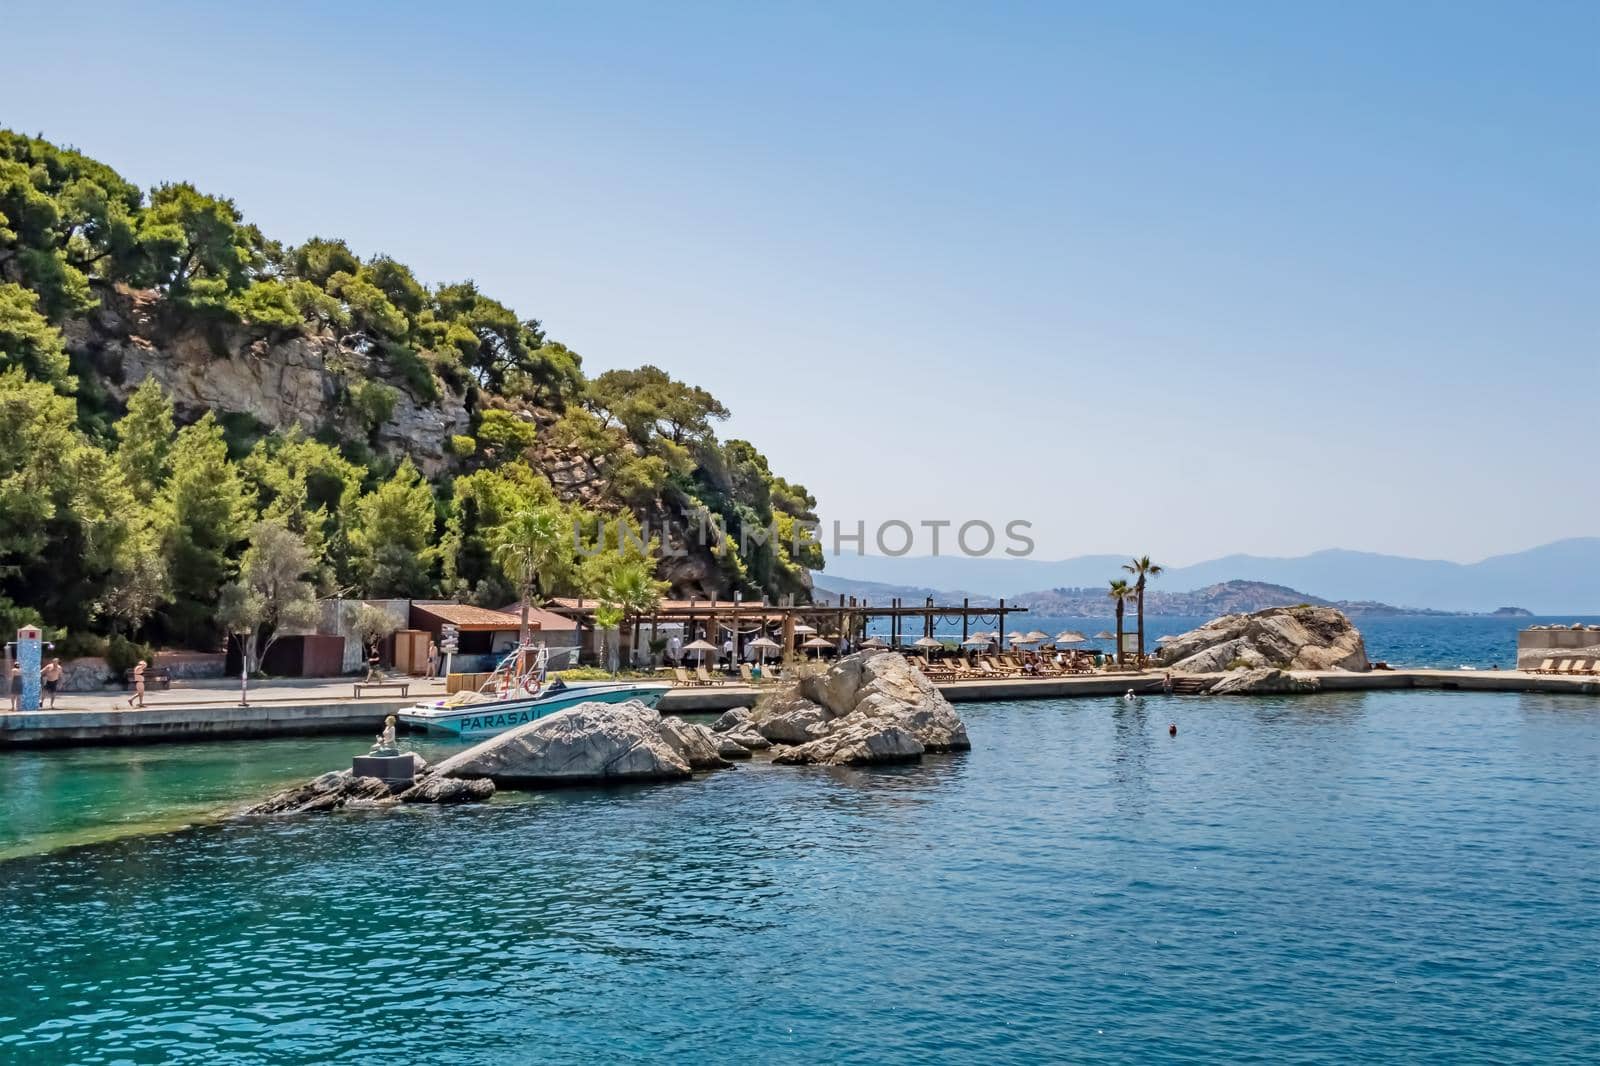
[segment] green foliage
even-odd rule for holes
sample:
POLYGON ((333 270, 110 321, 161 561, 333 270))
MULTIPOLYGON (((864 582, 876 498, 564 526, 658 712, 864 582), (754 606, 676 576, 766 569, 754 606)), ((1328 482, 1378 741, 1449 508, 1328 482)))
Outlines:
POLYGON ((474 454, 477 449, 477 440, 471 436, 457 434, 450 437, 447 446, 451 455, 459 459, 468 458, 474 454))
POLYGON ((105 653, 107 664, 114 677, 119 680, 141 660, 149 664, 154 662, 156 657, 153 649, 150 645, 133 641, 119 634, 113 634, 108 641, 105 653))
POLYGON ((261 518, 276 522, 301 537, 314 563, 315 579, 324 589, 351 580, 349 533, 366 470, 346 460, 338 450, 322 442, 308 439, 296 428, 285 435, 266 438, 240 463, 241 476, 261 518))
POLYGON ((162 185, 151 194, 149 207, 138 217, 138 240, 146 260, 149 281, 175 299, 196 306, 226 307, 230 296, 244 290, 253 271, 263 264, 265 241, 256 226, 247 225, 231 200, 203 194, 188 182, 162 185))
POLYGON ((242 556, 239 580, 224 590, 217 614, 229 633, 242 636, 247 669, 253 673, 286 627, 308 628, 316 623, 319 614, 314 586, 308 576, 316 564, 302 537, 276 521, 265 520, 256 522, 250 532, 250 546, 242 556))
POLYGON ((65 391, 71 391, 70 364, 60 334, 39 312, 35 295, 31 290, 15 284, 0 283, 0 372, 12 367, 18 367, 36 380, 46 382, 65 391))
POLYGON ((163 554, 172 583, 173 601, 168 613, 172 635, 192 646, 203 646, 217 634, 213 613, 223 587, 232 577, 249 510, 237 469, 229 462, 222 429, 209 411, 199 422, 178 432, 171 453, 171 472, 162 498, 163 554))
POLYGON ((372 433, 392 417, 398 397, 398 390, 381 382, 370 379, 359 379, 349 384, 349 394, 352 407, 367 430, 372 433))
POLYGON ((390 478, 356 504, 356 521, 350 535, 355 571, 371 597, 416 597, 429 595, 435 586, 431 568, 438 555, 435 538, 435 506, 430 488, 407 456, 390 478))
POLYGON ((536 431, 533 425, 520 419, 510 412, 498 408, 483 411, 476 432, 476 437, 479 443, 503 455, 513 455, 521 452, 532 446, 536 438, 536 431))
POLYGON ((154 378, 146 378, 129 398, 127 412, 115 427, 117 439, 116 463, 130 490, 138 500, 149 502, 166 482, 175 432, 173 407, 166 393, 154 378))

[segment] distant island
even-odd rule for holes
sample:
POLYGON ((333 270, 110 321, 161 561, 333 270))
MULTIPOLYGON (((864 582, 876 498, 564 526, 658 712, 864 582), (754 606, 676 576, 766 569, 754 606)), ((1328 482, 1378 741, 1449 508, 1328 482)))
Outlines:
MULTIPOLYGON (((1532 611, 1508 605, 1487 613, 1442 610, 1409 606, 1398 606, 1371 600, 1329 600, 1283 585, 1257 581, 1228 580, 1189 591, 1170 591, 1152 587, 1146 593, 1146 616, 1212 617, 1236 613, 1250 613, 1274 607, 1305 605, 1335 607, 1352 617, 1532 617, 1532 611)), ((959 604, 965 597, 981 603, 995 598, 962 591, 846 579, 831 575, 818 575, 814 594, 820 603, 835 600, 841 595, 881 605, 897 598, 913 605, 931 598, 939 604, 959 604)), ((1006 596, 1007 601, 1041 615, 1069 617, 1113 618, 1114 610, 1104 587, 1060 587, 1006 596)))

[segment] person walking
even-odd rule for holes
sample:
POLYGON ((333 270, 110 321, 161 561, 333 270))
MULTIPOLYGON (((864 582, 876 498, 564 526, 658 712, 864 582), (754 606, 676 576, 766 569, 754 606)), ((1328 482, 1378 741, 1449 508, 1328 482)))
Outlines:
POLYGON ((128 701, 129 707, 144 707, 145 685, 145 676, 148 664, 142 659, 137 662, 132 675, 133 685, 133 694, 128 701))
POLYGON ((427 651, 427 679, 432 680, 437 678, 439 663, 439 650, 436 641, 430 640, 427 651))
POLYGON ((63 676, 64 671, 59 658, 53 658, 41 669, 41 677, 44 693, 48 700, 50 709, 54 710, 58 688, 63 676))
POLYGON ((23 681, 20 663, 12 662, 8 685, 10 700, 10 711, 15 712, 20 712, 20 704, 23 688, 23 681))

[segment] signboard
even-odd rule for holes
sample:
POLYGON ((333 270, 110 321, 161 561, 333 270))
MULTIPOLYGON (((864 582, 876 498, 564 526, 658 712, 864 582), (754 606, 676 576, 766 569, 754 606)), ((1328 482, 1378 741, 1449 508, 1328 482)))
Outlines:
POLYGON ((37 628, 29 626, 19 630, 17 634, 17 659, 21 672, 22 687, 20 709, 24 711, 38 711, 41 706, 41 686, 42 632, 37 628))
POLYGON ((452 624, 443 624, 441 627, 439 649, 442 654, 451 655, 459 652, 459 630, 457 626, 452 624))
POLYGON ((1138 637, 1137 630, 1133 632, 1125 632, 1122 637, 1122 652, 1126 655, 1136 655, 1138 652, 1138 637))

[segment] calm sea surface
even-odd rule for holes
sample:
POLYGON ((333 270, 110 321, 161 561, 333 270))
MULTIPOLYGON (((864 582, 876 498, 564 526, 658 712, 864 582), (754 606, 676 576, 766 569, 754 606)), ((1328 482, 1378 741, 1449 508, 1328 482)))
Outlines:
MULTIPOLYGON (((1522 617, 1405 616, 1358 618, 1354 622, 1362 633, 1370 659, 1401 667, 1455 668, 1464 665, 1479 669, 1514 669, 1518 631, 1534 624, 1600 623, 1600 616, 1522 617)), ((1023 614, 1007 617, 1007 632, 1037 630, 1053 636, 1064 630, 1076 630, 1090 637, 1100 631, 1114 632, 1114 619, 1023 614)), ((1182 633, 1206 623, 1210 618, 1162 616, 1146 618, 1146 640, 1150 647, 1159 636, 1182 633)), ((962 637, 958 618, 952 623, 941 623, 935 628, 940 637, 959 641, 962 637)), ((1115 639, 1089 640, 1080 647, 1095 650, 1111 650, 1115 639)), ((920 621, 907 621, 906 641, 921 635, 920 621)), ((972 630, 994 629, 994 621, 972 625, 972 630)), ((1135 621, 1130 613, 1125 623, 1127 632, 1134 633, 1135 621)), ((878 624, 873 630, 887 636, 887 625, 878 624)))
POLYGON ((803 1062, 1571 1062, 1600 1060, 1600 699, 1407 691, 1298 698, 1047 701, 964 706, 975 750, 911 767, 856 771, 750 766, 675 785, 498 797, 487 806, 204 826, 103 840, 127 802, 147 827, 343 763, 357 743, 348 739, 287 740, 160 749, 4 753, 0 850, 55 849, 0 861, 0 1062, 580 1062, 653 1059, 803 1062))

